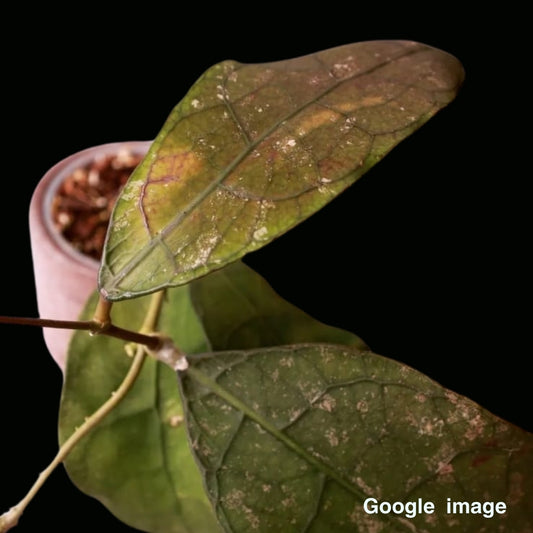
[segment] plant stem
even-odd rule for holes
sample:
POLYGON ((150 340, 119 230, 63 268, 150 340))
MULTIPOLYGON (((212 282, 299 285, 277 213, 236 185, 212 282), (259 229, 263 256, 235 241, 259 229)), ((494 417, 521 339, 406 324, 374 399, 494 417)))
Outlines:
POLYGON ((134 383, 140 372, 146 356, 146 352, 143 346, 139 345, 137 351, 127 374, 125 378, 115 393, 99 409, 86 419, 82 425, 74 432, 60 448, 56 456, 47 468, 39 475, 37 480, 23 499, 6 513, 0 517, 0 533, 4 533, 17 524, 20 517, 27 506, 56 467, 63 462, 70 452, 79 441, 96 426, 100 423, 103 418, 124 398, 134 383))
POLYGON ((156 329, 163 302, 165 295, 165 291, 159 291, 152 295, 146 315, 142 325, 140 329, 140 334, 147 333, 153 333, 156 329))
POLYGON ((101 324, 102 328, 106 327, 107 325, 111 324, 110 311, 111 313, 112 302, 107 300, 100 294, 98 303, 93 317, 93 321, 97 323, 101 324))
MULTIPOLYGON (((49 465, 39 476, 25 497, 16 505, 0 516, 0 533, 4 533, 16 525, 22 513, 57 466, 63 462, 79 441, 103 420, 118 404, 125 397, 132 387, 140 373, 147 354, 145 342, 137 345, 136 352, 127 374, 118 388, 112 395, 101 407, 85 420, 63 444, 54 459, 49 465)), ((155 332, 163 300, 163 291, 153 295, 141 329, 142 333, 150 333, 155 332)), ((9 322, 13 324, 22 322, 9 322)), ((139 333, 141 337, 147 336, 139 333)), ((157 337, 149 337, 153 340, 157 337)))
POLYGON ((69 321, 49 319, 20 317, 12 317, 0 316, 0 324, 23 325, 61 329, 86 330, 95 335, 100 334, 118 338, 128 342, 132 342, 145 345, 152 350, 157 350, 161 341, 154 336, 121 328, 110 323, 104 324, 96 320, 86 321, 69 321))

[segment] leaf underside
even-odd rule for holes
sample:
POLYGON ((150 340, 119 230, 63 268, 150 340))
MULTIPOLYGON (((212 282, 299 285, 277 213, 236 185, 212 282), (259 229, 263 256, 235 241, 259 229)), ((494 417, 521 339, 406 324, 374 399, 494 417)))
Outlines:
POLYGON ((113 213, 99 275, 100 290, 109 300, 119 300, 146 294, 161 288, 180 285, 221 267, 268 243, 318 210, 355 181, 396 145, 452 100, 463 80, 463 69, 457 59, 442 51, 419 43, 403 41, 370 41, 343 46, 291 60, 261 64, 243 64, 233 61, 224 61, 207 70, 172 112, 140 165, 125 186, 113 213))
POLYGON ((473 402, 438 385, 422 374, 397 362, 356 348, 315 344, 213 354, 192 360, 193 368, 181 376, 191 439, 219 520, 228 532, 340 533, 345 532, 443 532, 477 533, 483 531, 526 532, 533 528, 533 436, 495 417, 473 402), (435 511, 407 518, 405 514, 367 514, 362 505, 367 497, 393 502, 422 501, 435 503, 435 511), (459 502, 506 502, 507 513, 485 516, 480 512, 447 513, 447 498, 459 502))

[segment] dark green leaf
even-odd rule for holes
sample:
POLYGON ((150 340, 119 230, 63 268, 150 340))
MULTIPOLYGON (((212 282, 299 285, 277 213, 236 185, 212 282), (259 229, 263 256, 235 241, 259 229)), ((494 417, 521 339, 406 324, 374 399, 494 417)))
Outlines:
POLYGON ((411 368, 381 356, 338 345, 297 345, 274 348, 220 353, 194 359, 192 367, 181 376, 191 439, 218 516, 227 532, 264 532, 281 531, 285 533, 439 531, 475 533, 482 531, 526 532, 533 529, 533 436, 493 416, 473 402, 443 388, 411 368), (368 497, 387 502, 432 501, 436 511, 408 517, 404 514, 368 514, 362 505, 368 497), (447 497, 456 502, 506 503, 507 514, 447 513, 447 497))
POLYGON ((462 65, 449 54, 422 44, 404 41, 372 41, 343 46, 295 59, 272 63, 244 65, 230 60, 215 65, 200 78, 173 111, 141 164, 131 177, 115 207, 99 275, 100 287, 110 300, 120 300, 188 282, 265 245, 318 210, 355 181, 388 152, 454 98, 463 78, 462 65))

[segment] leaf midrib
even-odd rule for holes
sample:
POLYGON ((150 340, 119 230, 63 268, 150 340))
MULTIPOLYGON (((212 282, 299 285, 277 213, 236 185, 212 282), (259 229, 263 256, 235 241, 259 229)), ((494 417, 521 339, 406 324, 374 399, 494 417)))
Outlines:
MULTIPOLYGON (((337 80, 329 87, 280 119, 250 143, 247 135, 245 139, 247 146, 219 175, 216 179, 193 199, 186 208, 179 212, 157 235, 150 237, 149 241, 116 274, 113 274, 108 264, 108 269, 112 276, 112 281, 106 285, 105 289, 110 296, 120 282, 134 269, 158 246, 163 246, 165 250, 172 253, 168 248, 163 240, 166 235, 176 227, 222 183, 230 174, 252 151, 275 131, 279 126, 288 121, 347 81, 368 75, 396 61, 427 49, 428 48, 418 45, 407 50, 403 50, 392 58, 388 58, 366 70, 337 80)), ((224 97, 224 105, 232 111, 231 103, 224 97)), ((239 121, 233 118, 242 134, 243 129, 239 121)), ((158 143, 162 143, 170 133, 166 133, 158 143)), ((241 68, 247 66, 242 64, 241 68)))
MULTIPOLYGON (((312 455, 272 424, 259 415, 252 409, 238 398, 221 386, 214 380, 200 370, 191 365, 186 371, 188 376, 218 396, 280 441, 291 450, 302 458, 324 475, 336 482, 362 503, 369 495, 351 484, 329 466, 312 455)), ((382 517, 384 522, 393 522, 402 529, 411 533, 418 530, 413 528, 406 525, 403 520, 395 516, 385 515, 382 517)))

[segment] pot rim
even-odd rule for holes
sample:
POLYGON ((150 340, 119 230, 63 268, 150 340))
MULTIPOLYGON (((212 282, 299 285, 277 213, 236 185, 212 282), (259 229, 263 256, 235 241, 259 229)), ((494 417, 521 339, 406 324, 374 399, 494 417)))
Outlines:
POLYGON ((126 141, 122 142, 115 142, 98 145, 73 153, 52 167, 45 175, 43 179, 50 179, 41 200, 42 217, 45 230, 59 250, 77 262, 91 269, 96 269, 101 265, 99 261, 77 250, 56 228, 53 222, 51 211, 52 202, 62 182, 78 168, 83 167, 94 161, 116 153, 122 150, 128 150, 138 155, 145 155, 152 141, 126 141))

